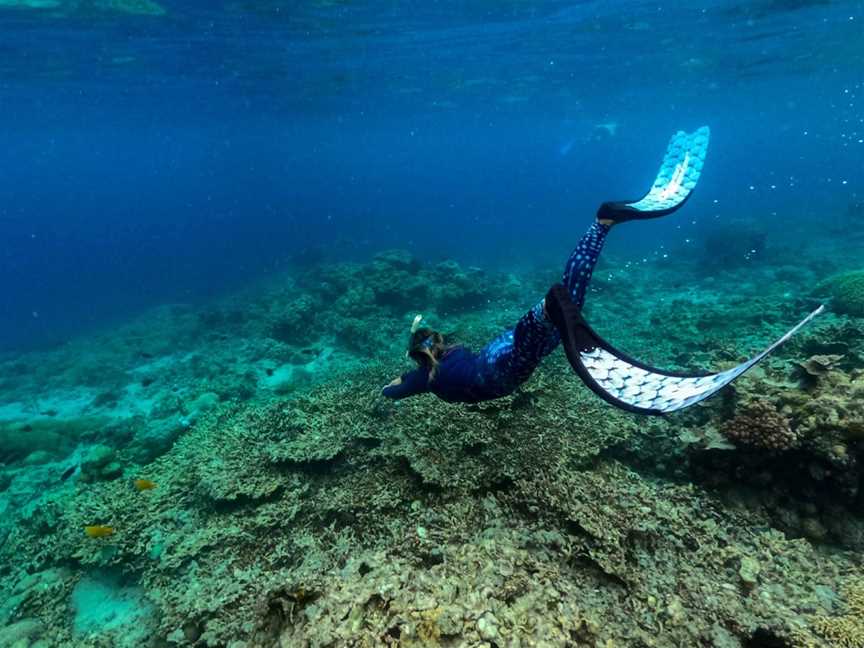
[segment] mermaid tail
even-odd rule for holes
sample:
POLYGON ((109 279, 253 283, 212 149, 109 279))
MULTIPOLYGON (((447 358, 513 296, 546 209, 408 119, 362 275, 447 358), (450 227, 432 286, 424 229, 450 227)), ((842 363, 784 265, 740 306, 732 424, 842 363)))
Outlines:
POLYGON ((711 132, 706 125, 689 134, 679 131, 670 139, 666 152, 655 180, 649 192, 639 200, 631 201, 616 201, 603 203, 598 210, 597 215, 598 220, 610 220, 616 223, 637 219, 657 218, 673 212, 682 206, 690 196, 701 174, 707 152, 711 132))
POLYGON ((588 387, 604 400, 624 410, 645 414, 661 415, 688 407, 708 398, 746 372, 788 339, 824 309, 820 306, 783 336, 762 352, 733 368, 722 372, 697 374, 672 372, 653 368, 630 357, 608 344, 585 322, 580 309, 572 302, 564 285, 556 284, 550 289, 545 302, 548 316, 559 330, 567 357, 574 370, 588 387))

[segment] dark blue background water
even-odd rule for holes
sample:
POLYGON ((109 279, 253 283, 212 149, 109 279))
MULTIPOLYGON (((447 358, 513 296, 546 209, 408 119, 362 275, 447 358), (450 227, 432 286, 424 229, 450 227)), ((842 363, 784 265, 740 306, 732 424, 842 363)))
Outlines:
POLYGON ((864 88, 864 9, 861 2, 787 1, 675 3, 609 2, 164 2, 164 16, 128 15, 92 10, 0 8, 0 91, 0 232, 0 349, 52 344, 80 331, 117 322, 148 306, 168 302, 192 302, 244 285, 257 276, 318 258, 362 258, 385 247, 405 247, 430 260, 448 257, 493 269, 561 260, 602 200, 637 197, 649 187, 668 137, 676 130, 711 125, 712 146, 706 171, 685 215, 611 240, 612 250, 627 258, 698 236, 704 223, 738 217, 764 219, 775 229, 809 237, 864 192, 864 88), (597 124, 618 123, 615 136, 597 124))

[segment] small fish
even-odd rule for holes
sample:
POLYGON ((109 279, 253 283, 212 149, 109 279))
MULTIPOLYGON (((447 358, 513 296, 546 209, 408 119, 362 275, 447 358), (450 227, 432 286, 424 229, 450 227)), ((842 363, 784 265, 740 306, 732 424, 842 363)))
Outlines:
POLYGON ((64 471, 60 478, 60 481, 63 482, 65 481, 75 473, 78 468, 78 464, 71 466, 64 471))
POLYGON ((156 488, 156 483, 150 480, 146 479, 134 479, 133 484, 134 488, 139 491, 151 490, 156 488))
POLYGON ((114 534, 114 527, 103 525, 93 525, 91 526, 85 526, 84 531, 87 536, 91 538, 103 538, 114 534))

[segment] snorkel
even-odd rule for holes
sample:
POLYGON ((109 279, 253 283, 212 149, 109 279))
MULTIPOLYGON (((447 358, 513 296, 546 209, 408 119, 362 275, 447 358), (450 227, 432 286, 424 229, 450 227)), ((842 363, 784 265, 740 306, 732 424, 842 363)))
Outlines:
POLYGON ((412 336, 419 328, 423 318, 422 314, 418 314, 414 318, 410 330, 412 336))
POLYGON ((423 319, 422 314, 417 314, 414 318, 411 327, 411 334, 406 355, 415 361, 418 365, 434 370, 437 363, 437 355, 443 343, 443 337, 437 332, 430 328, 421 326, 423 319))

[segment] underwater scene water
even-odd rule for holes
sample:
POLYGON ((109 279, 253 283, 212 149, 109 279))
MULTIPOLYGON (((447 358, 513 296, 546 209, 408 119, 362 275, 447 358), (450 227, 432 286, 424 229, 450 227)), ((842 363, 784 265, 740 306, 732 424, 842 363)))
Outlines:
POLYGON ((688 3, 586 0, 355 0, 0 0, 0 543, 0 647, 614 647, 787 648, 864 646, 864 2, 837 0, 710 0, 688 3), (744 364, 821 306, 825 308, 739 379, 744 364))

